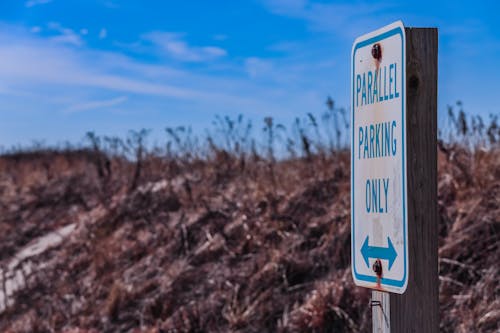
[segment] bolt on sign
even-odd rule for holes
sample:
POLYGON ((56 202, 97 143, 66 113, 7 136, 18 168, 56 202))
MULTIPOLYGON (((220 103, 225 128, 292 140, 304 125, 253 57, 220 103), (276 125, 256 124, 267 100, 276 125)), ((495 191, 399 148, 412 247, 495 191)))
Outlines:
POLYGON ((357 38, 352 47, 351 98, 351 118, 352 122, 351 145, 351 213, 352 273, 356 285, 386 291, 402 294, 406 289, 408 278, 407 194, 406 153, 406 113, 405 30, 402 22, 398 21, 380 29, 357 38))

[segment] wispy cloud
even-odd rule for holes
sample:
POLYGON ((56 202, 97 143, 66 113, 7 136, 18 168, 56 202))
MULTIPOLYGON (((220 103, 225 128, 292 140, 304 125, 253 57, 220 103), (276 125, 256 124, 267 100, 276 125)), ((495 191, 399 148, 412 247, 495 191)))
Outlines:
POLYGON ((165 83, 151 82, 142 78, 124 73, 112 73, 105 67, 97 63, 92 65, 92 58, 97 59, 103 55, 97 54, 90 54, 80 55, 70 50, 55 46, 46 46, 37 43, 29 45, 9 45, 9 47, 0 47, 0 56, 2 60, 0 64, 0 74, 3 78, 17 84, 23 81, 38 84, 63 85, 68 89, 72 87, 82 87, 97 88, 123 92, 181 98, 195 97, 197 95, 188 89, 179 88, 165 83))
MULTIPOLYGON (((196 101, 218 101, 235 105, 251 101, 236 95, 222 93, 216 89, 225 80, 218 80, 207 77, 197 77, 191 73, 161 65, 150 65, 122 55, 111 52, 90 50, 85 48, 75 49, 59 43, 46 43, 45 39, 37 35, 21 34, 14 35, 0 32, 0 75, 6 88, 16 87, 16 89, 41 91, 50 87, 61 87, 61 93, 68 94, 80 91, 85 88, 95 92, 117 92, 176 99, 196 101), (170 78, 175 77, 175 81, 170 78)), ((74 109, 73 103, 64 108, 74 109)), ((52 29, 60 26, 57 24, 51 24, 52 29)), ((12 28, 1 31, 20 30, 12 28)))
POLYGON ((71 114, 86 111, 91 113, 95 110, 108 111, 119 105, 124 113, 147 112, 143 109, 179 113, 184 111, 233 114, 240 113, 255 116, 262 116, 271 110, 280 116, 293 115, 317 102, 321 103, 322 99, 313 93, 309 83, 291 78, 305 70, 285 61, 275 62, 271 59, 255 57, 242 60, 224 59, 209 71, 204 70, 213 64, 204 63, 201 70, 193 70, 191 65, 166 58, 153 62, 148 62, 139 57, 128 56, 120 52, 91 49, 87 44, 77 48, 67 43, 47 43, 50 36, 30 33, 28 27, 23 30, 20 26, 0 25, 0 76, 2 80, 2 93, 4 97, 0 103, 0 112, 7 109, 5 102, 18 100, 14 107, 21 105, 24 112, 58 112, 71 114), (21 99, 16 92, 22 92, 27 95, 21 99))
POLYGON ((128 100, 128 96, 121 96, 111 99, 99 100, 89 101, 83 102, 76 104, 70 106, 63 111, 66 113, 71 113, 84 111, 89 110, 101 109, 113 107, 122 104, 128 100))
POLYGON ((83 42, 81 35, 86 35, 88 31, 86 29, 82 29, 80 35, 73 30, 69 28, 63 27, 60 23, 56 22, 49 22, 47 25, 48 29, 57 33, 56 35, 49 38, 56 43, 69 44, 76 46, 82 46, 83 42))
POLYGON ((25 7, 30 8, 34 6, 45 4, 52 2, 52 0, 30 0, 25 2, 25 7))
POLYGON ((143 35, 143 39, 152 43, 158 47, 171 57, 177 60, 189 62, 203 62, 213 60, 227 55, 227 51, 217 46, 191 46, 184 40, 182 34, 167 32, 162 32, 156 31, 143 35))

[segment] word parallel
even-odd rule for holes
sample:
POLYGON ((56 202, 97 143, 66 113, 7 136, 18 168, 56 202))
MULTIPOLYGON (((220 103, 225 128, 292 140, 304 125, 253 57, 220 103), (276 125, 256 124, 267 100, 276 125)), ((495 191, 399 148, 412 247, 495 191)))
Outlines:
POLYGON ((387 66, 359 74, 356 75, 356 106, 361 106, 377 103, 401 97, 400 96, 399 88, 397 84, 397 63, 392 63, 387 66))

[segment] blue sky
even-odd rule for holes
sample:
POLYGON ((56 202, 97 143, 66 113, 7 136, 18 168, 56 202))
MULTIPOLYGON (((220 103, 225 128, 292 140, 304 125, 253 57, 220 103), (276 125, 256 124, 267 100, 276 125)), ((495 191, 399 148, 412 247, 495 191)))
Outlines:
POLYGON ((79 142, 87 131, 93 130, 100 134, 125 136, 130 129, 150 128, 155 139, 161 140, 166 126, 190 125, 198 133, 209 127, 216 114, 234 116, 241 113, 256 122, 269 115, 286 125, 309 112, 318 113, 324 110, 326 97, 331 94, 338 106, 349 107, 350 53, 354 37, 400 19, 408 26, 439 27, 439 113, 444 116, 446 105, 462 99, 466 110, 486 116, 491 113, 500 113, 496 98, 500 90, 500 29, 497 21, 500 6, 493 2, 425 1, 411 2, 312 1, 304 0, 196 1, 69 0, 6 0, 0 2, 0 145, 5 147, 42 140, 50 144, 66 141, 79 142))

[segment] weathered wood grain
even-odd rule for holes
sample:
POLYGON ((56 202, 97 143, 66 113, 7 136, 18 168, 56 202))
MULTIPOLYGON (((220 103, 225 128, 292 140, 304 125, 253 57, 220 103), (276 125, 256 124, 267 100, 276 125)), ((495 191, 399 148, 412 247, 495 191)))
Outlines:
POLYGON ((407 94, 407 162, 409 269, 408 287, 404 295, 390 294, 391 332, 418 332, 433 333, 439 331, 438 276, 438 225, 437 202, 437 69, 438 35, 436 28, 406 28, 406 58, 407 78, 406 82, 407 94))

